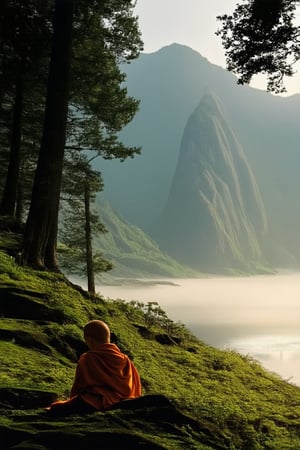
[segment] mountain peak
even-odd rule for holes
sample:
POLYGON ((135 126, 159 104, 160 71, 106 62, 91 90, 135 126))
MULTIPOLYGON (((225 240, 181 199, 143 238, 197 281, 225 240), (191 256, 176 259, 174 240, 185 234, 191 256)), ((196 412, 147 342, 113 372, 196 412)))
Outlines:
POLYGON ((190 116, 184 130, 177 167, 172 183, 169 198, 159 223, 159 240, 161 247, 178 260, 200 270, 209 271, 215 269, 225 271, 232 267, 248 270, 263 259, 260 244, 261 238, 266 226, 265 212, 256 181, 242 148, 224 117, 220 101, 213 92, 206 91, 198 106, 190 116))
POLYGON ((192 48, 187 45, 178 43, 173 43, 162 47, 156 51, 151 53, 151 55, 163 56, 165 57, 178 59, 179 61, 183 58, 187 60, 191 59, 195 61, 196 59, 205 61, 205 62, 210 64, 209 61, 196 50, 192 48))
POLYGON ((197 113, 201 112, 207 115, 211 114, 212 115, 218 115, 223 117, 224 113, 223 112, 223 108, 219 99, 216 94, 212 90, 212 89, 207 86, 204 89, 204 93, 198 106, 196 107, 195 112, 197 113))

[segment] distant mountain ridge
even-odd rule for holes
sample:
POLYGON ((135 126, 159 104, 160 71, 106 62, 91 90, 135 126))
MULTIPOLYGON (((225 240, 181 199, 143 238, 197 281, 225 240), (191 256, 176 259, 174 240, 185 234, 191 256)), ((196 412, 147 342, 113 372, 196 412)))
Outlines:
POLYGON ((300 226, 300 203, 298 199, 300 156, 299 148, 300 134, 299 120, 300 106, 300 95, 282 98, 247 86, 237 86, 235 77, 222 68, 212 64, 197 52, 183 45, 173 44, 151 54, 143 54, 135 61, 124 68, 127 74, 126 84, 129 94, 141 100, 140 110, 133 121, 122 131, 121 138, 127 145, 142 145, 142 154, 131 160, 120 163, 116 161, 100 161, 97 167, 103 174, 105 185, 105 195, 117 211, 127 220, 153 235, 156 223, 165 208, 178 160, 182 135, 188 118, 196 108, 206 90, 213 91, 222 104, 224 116, 236 134, 259 187, 269 222, 268 236, 272 242, 266 245, 273 255, 275 265, 296 264, 300 259, 300 241, 298 237, 300 226))

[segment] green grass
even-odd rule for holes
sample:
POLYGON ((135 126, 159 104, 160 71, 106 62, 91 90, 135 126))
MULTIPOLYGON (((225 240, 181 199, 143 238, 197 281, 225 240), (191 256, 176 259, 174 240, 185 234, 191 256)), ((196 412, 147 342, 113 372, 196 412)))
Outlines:
MULTIPOLYGON (((0 318, 1 337, 0 342, 1 361, 0 372, 0 386, 20 387, 54 391, 60 396, 65 396, 71 387, 76 361, 63 351, 68 348, 68 340, 80 341, 84 324, 91 318, 104 319, 110 326, 117 345, 132 357, 141 375, 144 394, 159 393, 168 396, 181 411, 205 426, 224 434, 230 440, 232 449, 262 449, 279 450, 300 448, 300 389, 284 381, 278 376, 263 369, 259 363, 235 352, 218 350, 198 340, 182 325, 174 324, 170 329, 170 322, 161 311, 149 318, 146 305, 130 303, 120 300, 106 300, 101 297, 91 298, 81 295, 80 291, 73 288, 61 275, 35 271, 18 266, 11 257, 0 251, 0 288, 20 289, 36 293, 31 302, 38 302, 62 312, 65 318, 63 323, 17 319, 5 317, 0 318), (170 330, 179 343, 171 345, 160 344, 156 338, 160 335, 167 335, 170 330)), ((199 444, 199 449, 210 448, 199 444)))
POLYGON ((8 387, 46 390, 50 390, 54 392, 59 392, 61 396, 66 396, 69 390, 74 374, 74 365, 69 362, 58 357, 57 355, 50 356, 31 349, 23 348, 11 342, 0 342, 0 353, 5 356, 1 362, 1 387, 8 387))

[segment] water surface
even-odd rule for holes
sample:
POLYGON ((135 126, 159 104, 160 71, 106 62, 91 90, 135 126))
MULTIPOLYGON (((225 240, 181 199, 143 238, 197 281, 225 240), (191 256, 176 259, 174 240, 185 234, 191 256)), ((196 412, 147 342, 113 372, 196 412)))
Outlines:
POLYGON ((228 348, 236 350, 241 353, 250 355, 261 362, 266 368, 279 374, 285 379, 300 386, 300 274, 283 274, 275 275, 248 277, 213 277, 201 279, 176 279, 164 280, 164 284, 130 284, 123 286, 116 286, 98 285, 97 289, 104 297, 115 298, 122 298, 126 300, 156 301, 171 319, 182 322, 199 338, 209 344, 219 348, 228 348))

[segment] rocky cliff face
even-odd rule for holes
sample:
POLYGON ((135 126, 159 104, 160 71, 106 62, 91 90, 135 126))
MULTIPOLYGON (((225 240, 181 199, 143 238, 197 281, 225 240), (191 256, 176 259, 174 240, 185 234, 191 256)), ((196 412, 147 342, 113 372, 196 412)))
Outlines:
POLYGON ((238 268, 245 269, 254 268, 258 261, 262 261, 261 240, 266 231, 267 223, 263 204, 255 178, 242 148, 231 127, 226 120, 219 101, 213 93, 206 93, 198 106, 188 119, 183 135, 177 167, 173 179, 168 200, 157 227, 157 237, 162 247, 175 258, 200 270, 222 270, 226 268, 238 268))
POLYGON ((130 65, 122 66, 127 75, 126 86, 130 95, 141 100, 140 108, 134 119, 120 134, 125 145, 142 146, 142 154, 121 164, 118 160, 107 161, 95 159, 96 168, 101 171, 105 185, 105 196, 116 210, 128 221, 140 227, 154 238, 153 227, 165 206, 178 160, 181 140, 187 119, 193 110, 195 110, 207 87, 217 95, 224 108, 226 120, 234 129, 254 173, 264 201, 268 219, 268 238, 272 239, 267 250, 269 259, 275 267, 286 267, 299 270, 300 260, 300 239, 299 177, 300 155, 299 149, 300 133, 299 121, 300 111, 300 94, 288 97, 276 96, 248 86, 237 85, 236 77, 221 67, 212 64, 197 52, 188 47, 178 44, 172 44, 154 53, 142 55, 130 65))

